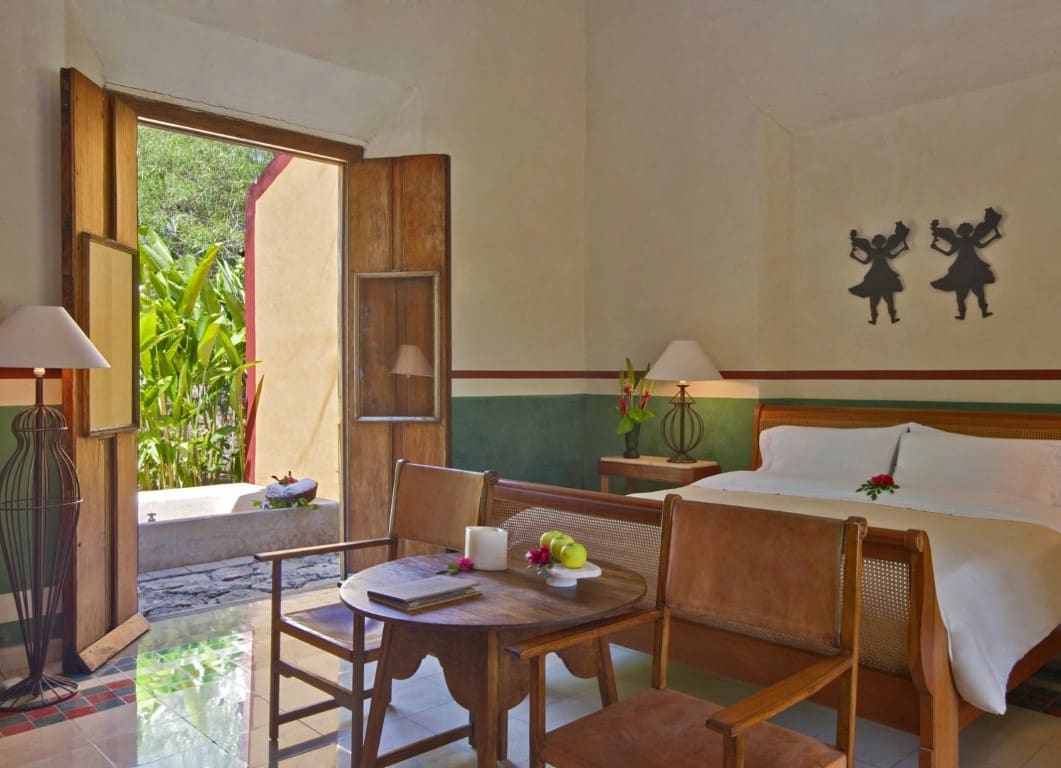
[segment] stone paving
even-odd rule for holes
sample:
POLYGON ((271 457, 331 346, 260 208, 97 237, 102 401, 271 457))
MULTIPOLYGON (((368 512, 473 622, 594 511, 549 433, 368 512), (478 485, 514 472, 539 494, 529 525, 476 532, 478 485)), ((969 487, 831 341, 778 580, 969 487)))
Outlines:
MULTIPOLYGON (((220 606, 269 598, 272 563, 257 563, 250 555, 217 562, 199 564, 141 573, 138 578, 139 606, 144 618, 153 619, 220 606)), ((305 590, 328 587, 334 588, 338 584, 340 571, 338 555, 331 554, 294 559, 284 564, 283 577, 285 591, 305 590)))

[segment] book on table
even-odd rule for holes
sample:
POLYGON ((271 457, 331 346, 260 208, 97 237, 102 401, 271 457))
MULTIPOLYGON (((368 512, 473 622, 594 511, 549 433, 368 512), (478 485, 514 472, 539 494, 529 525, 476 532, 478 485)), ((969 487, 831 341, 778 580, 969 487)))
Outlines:
POLYGON ((369 599, 405 610, 414 610, 475 596, 480 594, 477 587, 478 581, 456 578, 452 575, 445 574, 399 583, 382 588, 368 589, 366 593, 369 599))

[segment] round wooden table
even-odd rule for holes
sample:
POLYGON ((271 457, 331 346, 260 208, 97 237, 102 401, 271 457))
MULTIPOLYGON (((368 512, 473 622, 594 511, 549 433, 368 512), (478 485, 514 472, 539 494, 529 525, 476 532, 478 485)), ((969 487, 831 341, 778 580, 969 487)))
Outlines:
MULTIPOLYGON (((369 599, 365 592, 438 574, 459 557, 455 553, 404 558, 370 567, 347 579, 340 588, 340 600, 358 614, 384 622, 381 657, 377 669, 361 764, 365 768, 390 763, 447 743, 470 733, 467 726, 432 737, 376 758, 392 680, 412 677, 427 654, 437 656, 453 699, 471 712, 478 768, 492 767, 506 755, 507 711, 528 695, 528 665, 503 650, 512 643, 623 610, 637 602, 646 592, 645 580, 639 574, 601 562, 600 577, 580 579, 574 587, 547 587, 544 576, 527 567, 521 551, 512 551, 506 571, 474 571, 454 575, 455 580, 476 581, 481 595, 409 613, 369 599)), ((569 670, 581 677, 598 677, 603 700, 616 700, 608 641, 604 639, 561 654, 569 670)))

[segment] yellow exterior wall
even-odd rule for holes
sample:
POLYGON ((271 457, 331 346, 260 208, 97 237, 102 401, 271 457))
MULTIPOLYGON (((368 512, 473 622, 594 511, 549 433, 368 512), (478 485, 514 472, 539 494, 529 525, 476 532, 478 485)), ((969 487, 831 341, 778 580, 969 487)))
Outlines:
POLYGON ((340 409, 338 383, 339 235, 339 172, 335 165, 293 157, 253 205, 253 318, 256 367, 255 375, 264 378, 255 429, 255 483, 265 485, 287 472, 318 480, 318 496, 339 500, 339 429, 340 409))

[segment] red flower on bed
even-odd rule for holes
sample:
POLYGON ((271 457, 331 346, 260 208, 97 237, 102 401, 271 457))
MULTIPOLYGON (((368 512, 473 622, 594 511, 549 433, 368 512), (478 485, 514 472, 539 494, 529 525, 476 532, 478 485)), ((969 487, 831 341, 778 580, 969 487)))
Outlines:
POLYGON ((872 500, 876 500, 879 495, 884 492, 893 493, 895 489, 899 488, 890 474, 879 474, 872 477, 857 488, 856 491, 861 492, 865 492, 872 500))

